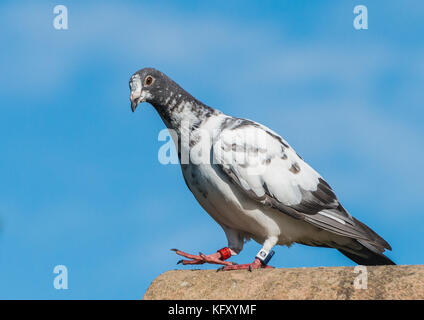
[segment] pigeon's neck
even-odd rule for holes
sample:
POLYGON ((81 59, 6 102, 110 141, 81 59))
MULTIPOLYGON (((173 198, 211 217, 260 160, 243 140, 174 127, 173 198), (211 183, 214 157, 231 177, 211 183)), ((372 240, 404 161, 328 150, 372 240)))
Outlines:
POLYGON ((177 90, 167 90, 168 94, 165 99, 162 97, 152 102, 153 105, 161 117, 167 128, 176 131, 179 136, 186 131, 191 131, 196 129, 206 120, 211 116, 219 114, 220 112, 203 104, 181 88, 177 90))

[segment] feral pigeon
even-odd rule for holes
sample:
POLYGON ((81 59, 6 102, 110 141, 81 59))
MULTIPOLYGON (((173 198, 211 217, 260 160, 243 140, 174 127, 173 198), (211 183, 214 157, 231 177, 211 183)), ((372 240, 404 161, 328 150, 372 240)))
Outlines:
POLYGON ((362 265, 384 265, 395 264, 382 253, 391 246, 370 228, 355 218, 342 206, 331 187, 312 167, 308 165, 280 135, 265 126, 253 121, 230 116, 199 101, 163 73, 153 68, 144 68, 133 74, 130 80, 130 96, 132 112, 143 102, 148 102, 156 109, 167 128, 171 131, 186 184, 202 207, 223 228, 229 244, 215 253, 207 255, 200 253, 196 255, 173 249, 179 255, 186 259, 178 261, 185 265, 209 263, 223 265, 222 270, 270 268, 268 263, 274 252, 272 248, 277 245, 289 245, 296 243, 310 246, 334 248, 355 262, 362 265), (251 238, 263 246, 252 263, 238 265, 227 260, 241 251, 245 242, 251 238))

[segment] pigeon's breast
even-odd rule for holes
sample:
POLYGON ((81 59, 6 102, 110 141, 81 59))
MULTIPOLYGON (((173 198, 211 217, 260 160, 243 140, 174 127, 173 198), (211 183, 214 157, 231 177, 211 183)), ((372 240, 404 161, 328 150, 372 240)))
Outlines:
POLYGON ((261 237, 265 237, 271 234, 279 234, 280 230, 276 222, 266 214, 266 208, 261 207, 244 193, 233 182, 229 180, 227 175, 223 174, 222 170, 211 158, 212 143, 216 134, 220 132, 222 125, 226 118, 221 116, 216 116, 204 121, 197 132, 191 132, 190 137, 190 163, 182 165, 182 171, 187 185, 199 203, 209 214, 215 221, 228 227, 261 237))

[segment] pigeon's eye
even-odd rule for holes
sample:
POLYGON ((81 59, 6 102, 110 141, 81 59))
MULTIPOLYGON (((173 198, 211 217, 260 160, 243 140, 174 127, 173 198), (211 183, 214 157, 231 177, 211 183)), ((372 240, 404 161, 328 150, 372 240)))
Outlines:
POLYGON ((153 84, 154 80, 155 79, 151 76, 147 76, 145 79, 144 84, 147 86, 149 86, 153 84))

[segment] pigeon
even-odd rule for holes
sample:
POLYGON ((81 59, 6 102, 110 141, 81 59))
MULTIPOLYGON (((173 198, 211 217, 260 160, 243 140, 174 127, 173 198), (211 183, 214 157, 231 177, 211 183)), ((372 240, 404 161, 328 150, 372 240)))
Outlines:
POLYGON ((199 101, 159 70, 152 68, 143 68, 132 75, 129 82, 131 107, 133 113, 141 102, 148 102, 154 107, 170 132, 177 151, 182 173, 187 186, 201 206, 222 228, 228 240, 228 245, 210 254, 190 254, 180 250, 172 249, 184 259, 177 262, 186 265, 195 265, 207 263, 220 265, 220 270, 232 270, 270 268, 269 261, 274 254, 273 247, 277 245, 289 246, 294 243, 318 247, 334 248, 358 264, 363 265, 391 265, 396 264, 382 253, 387 249, 391 250, 390 245, 373 230, 355 218, 342 206, 333 190, 317 171, 307 164, 281 136, 265 126, 254 121, 230 116, 199 101), (251 238, 263 246, 250 264, 237 264, 227 259, 241 252, 245 243, 251 238))

